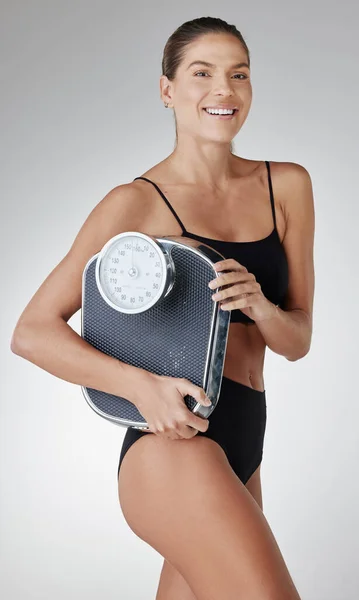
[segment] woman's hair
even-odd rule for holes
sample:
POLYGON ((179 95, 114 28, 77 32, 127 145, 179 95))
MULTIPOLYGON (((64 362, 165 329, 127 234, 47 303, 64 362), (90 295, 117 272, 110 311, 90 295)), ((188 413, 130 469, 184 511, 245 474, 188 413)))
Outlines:
MULTIPOLYGON (((228 24, 227 22, 219 18, 209 17, 201 17, 184 23, 176 29, 168 39, 164 48, 162 63, 162 75, 165 75, 171 82, 175 77, 179 66, 185 55, 187 45, 193 42, 203 35, 213 33, 223 33, 232 35, 239 40, 248 57, 248 63, 250 66, 250 54, 246 43, 242 35, 235 25, 228 24)), ((233 144, 231 141, 230 151, 233 152, 233 144)), ((176 128, 176 144, 178 139, 177 132, 177 125, 176 128)))

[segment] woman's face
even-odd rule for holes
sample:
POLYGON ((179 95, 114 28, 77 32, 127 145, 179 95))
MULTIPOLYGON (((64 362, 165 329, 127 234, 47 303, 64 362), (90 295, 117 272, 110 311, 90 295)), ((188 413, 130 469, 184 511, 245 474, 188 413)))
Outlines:
POLYGON ((175 112, 179 140, 182 133, 193 136, 198 136, 207 141, 225 142, 230 143, 241 128, 246 119, 250 108, 252 97, 252 89, 247 55, 239 40, 232 35, 222 34, 206 34, 187 46, 185 55, 177 71, 175 79, 171 82, 164 75, 160 78, 164 101, 168 102, 175 112), (205 111, 206 107, 217 107, 221 105, 226 105, 237 108, 233 116, 224 118, 210 115, 205 111), (193 65, 194 61, 205 61, 208 65, 198 63, 193 65))

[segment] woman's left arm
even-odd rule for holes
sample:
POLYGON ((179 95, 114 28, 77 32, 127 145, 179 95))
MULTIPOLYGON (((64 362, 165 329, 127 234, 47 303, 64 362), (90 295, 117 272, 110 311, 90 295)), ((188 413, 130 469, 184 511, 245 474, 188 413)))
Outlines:
POLYGON ((295 361, 303 357, 309 352, 312 336, 312 320, 315 280, 313 253, 314 243, 315 219, 313 193, 310 175, 304 167, 295 163, 281 163, 280 167, 281 171, 279 197, 283 197, 283 207, 286 223, 286 228, 283 244, 287 256, 289 273, 289 285, 286 297, 284 311, 267 300, 268 306, 268 317, 254 319, 268 347, 274 352, 284 356, 290 361, 295 361))
POLYGON ((239 309, 255 322, 269 348, 276 353, 284 356, 290 361, 295 361, 303 357, 310 351, 312 333, 312 317, 314 294, 314 266, 313 255, 315 220, 313 195, 311 179, 305 168, 295 163, 274 163, 272 172, 277 175, 274 187, 276 196, 282 205, 286 224, 283 244, 288 263, 289 282, 283 310, 267 299, 254 275, 234 259, 225 259, 214 264, 214 268, 220 274, 208 284, 211 289, 223 286, 212 298, 221 302, 224 310, 239 309))

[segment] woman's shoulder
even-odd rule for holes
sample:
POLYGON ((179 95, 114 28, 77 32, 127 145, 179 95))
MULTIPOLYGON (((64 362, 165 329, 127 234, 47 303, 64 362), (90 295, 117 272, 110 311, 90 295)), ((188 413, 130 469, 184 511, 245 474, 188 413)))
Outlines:
POLYGON ((271 175, 278 177, 287 178, 293 176, 304 176, 308 173, 304 166, 298 163, 287 161, 278 161, 267 159, 248 159, 241 157, 235 156, 235 163, 243 175, 250 174, 258 172, 265 175, 267 172, 267 165, 268 163, 271 175))
POLYGON ((96 208, 98 212, 103 212, 109 215, 121 217, 121 214, 126 214, 129 219, 132 214, 134 218, 139 217, 139 213, 143 215, 150 212, 150 208, 148 204, 143 202, 144 198, 144 191, 142 186, 138 185, 138 181, 132 181, 130 182, 122 183, 110 189, 106 195, 100 201, 95 208, 96 208))
POLYGON ((294 191, 303 187, 311 186, 311 178, 307 169, 301 164, 288 161, 268 161, 270 166, 270 171, 273 187, 276 197, 284 203, 292 196, 294 191))
POLYGON ((270 167, 271 171, 275 172, 277 175, 281 175, 286 177, 291 176, 305 176, 305 174, 309 174, 306 168, 301 164, 289 161, 278 161, 268 160, 270 167))

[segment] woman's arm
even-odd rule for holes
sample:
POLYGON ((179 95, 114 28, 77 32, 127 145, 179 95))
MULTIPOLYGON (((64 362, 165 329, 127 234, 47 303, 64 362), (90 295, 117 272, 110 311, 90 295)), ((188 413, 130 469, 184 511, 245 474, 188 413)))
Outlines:
POLYGON ((82 227, 68 253, 43 282, 22 313, 12 335, 11 350, 15 353, 54 375, 69 382, 125 397, 136 404, 139 383, 149 375, 147 371, 124 363, 96 349, 73 330, 67 323, 71 316, 81 308, 82 294, 82 273, 89 259, 114 235, 127 230, 141 230, 141 224, 146 216, 143 204, 130 183, 112 189, 93 210, 82 227))
POLYGON ((284 311, 268 301, 268 317, 263 320, 256 320, 256 324, 269 348, 274 352, 284 356, 292 362, 303 357, 309 352, 312 335, 312 318, 314 295, 315 279, 313 253, 315 224, 315 219, 313 193, 311 179, 309 174, 304 167, 295 163, 274 163, 274 167, 278 169, 277 180, 275 184, 276 193, 283 199, 283 206, 286 222, 286 231, 283 243, 288 262, 289 274, 289 284, 284 311))

